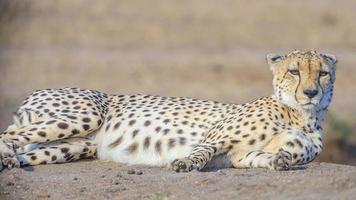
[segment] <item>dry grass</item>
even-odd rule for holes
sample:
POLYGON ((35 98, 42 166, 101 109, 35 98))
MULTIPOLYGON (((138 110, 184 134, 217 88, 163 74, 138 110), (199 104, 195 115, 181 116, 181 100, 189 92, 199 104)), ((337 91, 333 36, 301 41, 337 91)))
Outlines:
MULTIPOLYGON (((36 89, 69 86, 75 86, 95 89, 110 93, 150 93, 163 95, 188 96, 231 102, 244 102, 265 95, 271 94, 271 75, 264 61, 264 55, 270 51, 287 52, 294 48, 322 50, 336 54, 339 58, 336 93, 331 109, 336 117, 354 127, 356 116, 356 108, 353 95, 356 88, 356 56, 356 27, 354 23, 356 2, 343 0, 291 1, 274 0, 270 1, 200 0, 166 1, 162 0, 148 1, 116 1, 112 0, 92 2, 81 0, 44 1, 40 0, 14 1, 2 0, 0 4, 0 126, 1 130, 10 122, 11 114, 21 102, 24 97, 36 89)), ((355 129, 347 138, 350 142, 355 139, 355 129)), ((328 129, 327 137, 334 135, 335 129, 328 129)))

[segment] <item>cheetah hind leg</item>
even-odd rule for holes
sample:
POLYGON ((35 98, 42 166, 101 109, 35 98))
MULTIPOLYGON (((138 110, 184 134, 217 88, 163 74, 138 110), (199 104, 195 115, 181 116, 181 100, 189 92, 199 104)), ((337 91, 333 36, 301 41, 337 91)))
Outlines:
POLYGON ((31 151, 17 155, 17 158, 21 166, 35 165, 71 162, 76 160, 95 157, 97 149, 97 147, 93 140, 86 138, 68 138, 70 139, 65 139, 44 144, 40 144, 37 148, 31 151))

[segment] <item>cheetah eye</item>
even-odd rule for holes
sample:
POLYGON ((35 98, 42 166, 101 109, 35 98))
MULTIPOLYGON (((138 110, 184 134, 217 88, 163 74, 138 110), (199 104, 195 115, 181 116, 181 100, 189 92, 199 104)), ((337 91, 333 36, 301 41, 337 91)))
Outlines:
POLYGON ((299 75, 299 73, 300 75, 299 70, 289 70, 288 72, 293 75, 299 75))
POLYGON ((325 71, 319 71, 319 76, 322 77, 328 75, 329 73, 325 71))

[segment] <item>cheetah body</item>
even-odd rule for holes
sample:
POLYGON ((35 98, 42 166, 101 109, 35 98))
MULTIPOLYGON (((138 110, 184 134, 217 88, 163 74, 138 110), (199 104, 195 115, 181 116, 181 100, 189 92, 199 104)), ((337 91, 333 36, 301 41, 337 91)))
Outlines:
POLYGON ((84 158, 91 158, 96 156, 100 159, 129 164, 140 164, 158 166, 170 166, 176 171, 187 171, 212 167, 227 167, 232 166, 237 168, 258 167, 273 169, 284 169, 305 164, 311 161, 321 152, 323 135, 321 125, 326 110, 331 100, 335 75, 336 58, 330 55, 308 52, 295 51, 286 56, 268 55, 267 60, 274 74, 273 83, 275 94, 270 97, 264 97, 245 104, 229 104, 183 97, 163 97, 148 95, 109 95, 96 91, 73 88, 38 90, 27 98, 14 116, 14 122, 0 136, 0 165, 10 168, 16 166, 68 162, 84 158))
POLYGON ((164 97, 145 95, 133 95, 129 96, 113 96, 113 101, 120 108, 109 111, 102 127, 99 131, 96 139, 98 146, 98 155, 100 159, 111 160, 123 163, 134 164, 142 164, 158 166, 165 166, 171 163, 174 159, 186 157, 197 144, 203 140, 204 134, 214 124, 227 114, 229 109, 233 109, 236 106, 210 101, 206 101, 190 98, 164 97))

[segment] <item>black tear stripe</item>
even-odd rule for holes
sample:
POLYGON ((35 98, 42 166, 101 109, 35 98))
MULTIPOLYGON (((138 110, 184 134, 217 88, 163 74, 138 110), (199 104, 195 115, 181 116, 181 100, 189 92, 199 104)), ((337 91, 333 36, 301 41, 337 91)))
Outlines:
POLYGON ((320 104, 324 97, 323 98, 324 93, 325 93, 323 88, 320 83, 320 77, 318 77, 318 81, 317 82, 319 86, 321 89, 322 94, 322 98, 319 100, 319 104, 320 104))
POLYGON ((301 80, 300 75, 299 77, 297 87, 296 87, 294 95, 296 102, 298 102, 299 104, 299 102, 297 98, 297 91, 299 87, 301 80))

